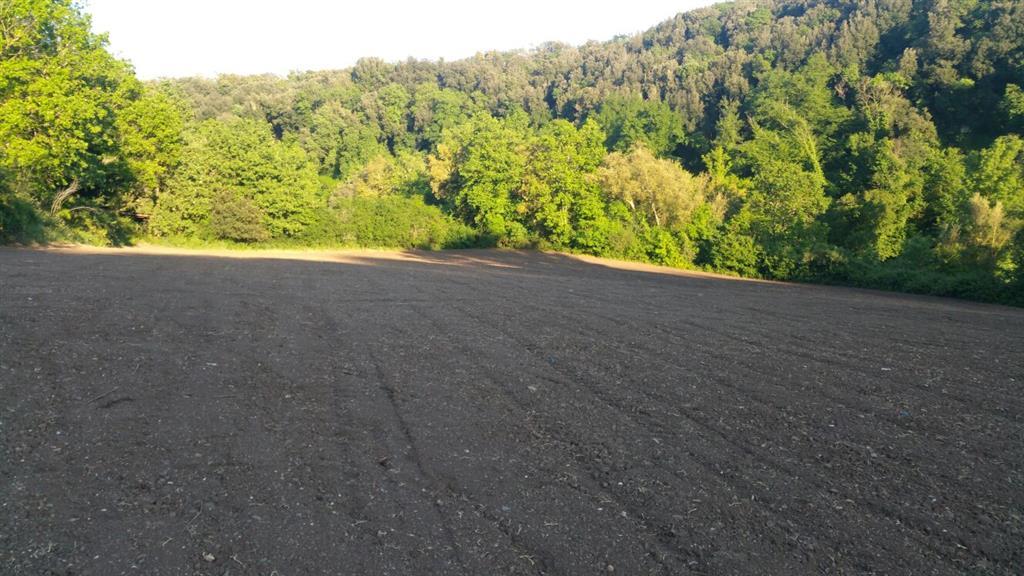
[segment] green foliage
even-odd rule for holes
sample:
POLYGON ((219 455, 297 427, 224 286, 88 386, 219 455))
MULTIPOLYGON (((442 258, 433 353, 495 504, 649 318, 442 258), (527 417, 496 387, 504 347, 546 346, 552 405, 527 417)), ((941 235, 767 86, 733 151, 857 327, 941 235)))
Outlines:
POLYGON ((971 178, 972 189, 990 199, 1002 202, 1010 212, 1024 216, 1024 138, 1017 135, 1008 135, 996 139, 991 146, 978 152, 974 161, 975 166, 971 178))
MULTIPOLYGON (((251 214, 258 209, 261 216, 262 226, 269 238, 297 237, 314 219, 319 200, 319 185, 316 172, 300 147, 275 140, 267 126, 257 122, 239 119, 227 122, 205 121, 186 134, 181 167, 158 197, 150 223, 150 231, 157 236, 177 236, 226 237, 220 234, 225 228, 214 224, 211 218, 216 197, 240 198, 230 213, 244 218, 244 229, 251 230, 251 214)), ((247 233, 250 241, 262 235, 247 233)))
POLYGON ((713 269, 749 277, 756 277, 760 276, 759 263, 762 259, 760 249, 755 239, 748 231, 750 227, 750 212, 743 211, 730 221, 728 225, 711 239, 710 262, 713 269))
POLYGON ((607 135, 606 144, 609 150, 626 151, 641 143, 659 157, 673 153, 677 146, 683 142, 685 134, 683 129, 682 120, 668 105, 660 100, 646 100, 640 97, 620 96, 611 96, 604 100, 594 118, 607 135))
POLYGON ((264 241, 270 239, 270 234, 264 223, 265 215, 252 199, 238 192, 229 190, 220 190, 213 198, 210 216, 210 230, 216 239, 247 243, 264 241))
POLYGON ((392 195, 381 197, 359 197, 339 200, 331 216, 334 220, 321 235, 330 237, 343 244, 376 247, 440 249, 473 247, 479 243, 478 234, 474 229, 447 216, 439 207, 426 204, 422 198, 392 195))
POLYGON ((658 227, 649 227, 644 241, 646 248, 646 260, 658 264, 670 266, 682 266, 692 262, 692 253, 680 247, 681 241, 683 245, 688 247, 688 243, 685 238, 681 239, 664 228, 658 227))
POLYGON ((381 142, 384 137, 378 125, 370 123, 356 113, 345 108, 340 103, 326 103, 313 114, 305 135, 305 149, 315 160, 319 167, 319 172, 337 178, 347 178, 352 171, 378 155, 386 153, 387 149, 381 142))
POLYGON ((88 196, 108 195, 120 171, 118 152, 117 113, 135 97, 138 87, 127 66, 105 51, 105 39, 90 33, 88 20, 71 1, 10 0, 0 12, 0 29, 4 30, 0 53, 0 163, 13 189, 31 198, 42 208, 57 210, 71 195, 88 196))
POLYGON ((761 74, 759 85, 752 95, 751 104, 756 116, 765 121, 772 120, 780 124, 800 124, 791 129, 812 132, 819 141, 831 142, 834 137, 853 116, 837 97, 830 84, 837 72, 821 53, 809 57, 805 65, 798 72, 790 72, 780 68, 772 68, 761 74))
POLYGON ((31 201, 17 196, 0 188, 0 243, 32 244, 45 242, 49 239, 46 231, 44 218, 36 209, 31 201))
POLYGON ((1003 100, 1001 104, 1009 124, 1019 131, 1024 131, 1024 90, 1019 86, 1015 84, 1007 84, 1005 91, 1003 100))
POLYGON ((184 119, 184 104, 161 92, 148 89, 142 92, 139 98, 130 102, 117 116, 117 130, 120 136, 120 149, 126 168, 132 177, 129 189, 121 200, 126 209, 132 211, 142 219, 149 218, 158 193, 167 186, 168 181, 179 160, 183 143, 184 119))
POLYGON ((453 163, 450 172, 444 175, 444 180, 433 186, 439 192, 437 198, 449 206, 453 213, 479 228, 483 234, 499 245, 522 246, 528 242, 525 226, 517 220, 519 214, 525 213, 526 206, 520 204, 519 192, 527 170, 528 129, 514 118, 498 120, 488 115, 474 117, 460 133, 452 133, 441 150, 451 150, 453 163))
POLYGON ((145 89, 134 77, 129 66, 106 52, 106 38, 90 32, 88 17, 81 12, 77 3, 66 0, 9 0, 0 9, 0 172, 17 199, 11 202, 23 207, 13 210, 23 229, 36 229, 40 223, 29 226, 23 201, 34 204, 34 211, 52 215, 41 223, 54 227, 81 229, 79 235, 90 240, 107 236, 119 243, 130 228, 120 214, 145 211, 145 201, 161 186, 176 163, 181 130, 181 106, 161 94, 145 89))
POLYGON ((599 249, 603 242, 599 232, 604 224, 598 189, 594 181, 586 176, 597 168, 605 154, 602 132, 596 124, 588 121, 579 131, 570 123, 560 120, 546 125, 532 142, 527 169, 521 189, 518 193, 525 223, 533 235, 558 248, 574 248, 592 252, 599 249))
POLYGON ((956 148, 943 149, 934 149, 928 162, 924 169, 924 203, 920 228, 935 237, 941 237, 957 227, 960 215, 967 198, 967 174, 963 154, 956 148))
POLYGON ((136 222, 127 217, 94 205, 80 204, 72 208, 61 212, 56 219, 59 223, 53 233, 53 240, 99 246, 122 246, 130 244, 138 234, 138 227, 136 222))
POLYGON ((937 257, 932 241, 924 237, 916 236, 908 239, 904 252, 899 256, 880 264, 870 259, 854 258, 839 271, 834 278, 851 285, 923 294, 950 296, 1020 305, 1024 305, 1024 293, 1020 289, 1020 285, 1005 281, 993 275, 986 269, 973 265, 948 264, 937 257))
POLYGON ((922 183, 918 180, 919 172, 908 170, 906 163, 897 153, 893 141, 885 140, 876 156, 872 183, 873 187, 864 193, 864 200, 871 216, 864 219, 864 223, 869 229, 872 247, 879 260, 886 260, 900 254, 908 234, 909 221, 919 208, 922 183))
POLYGON ((402 152, 396 157, 386 154, 375 157, 343 183, 334 193, 334 197, 344 198, 363 197, 377 197, 395 194, 410 196, 426 197, 431 193, 429 177, 425 160, 421 155, 409 152, 402 152))
POLYGON ((465 123, 473 116, 482 112, 479 106, 475 104, 468 94, 448 88, 441 88, 431 82, 416 86, 411 107, 412 130, 416 134, 417 146, 422 150, 430 151, 440 141, 445 130, 452 130, 465 123))
POLYGON ((656 158, 643 144, 636 146, 626 154, 616 152, 609 155, 598 173, 598 177, 604 190, 613 198, 624 202, 637 216, 649 225, 677 230, 688 224, 694 211, 704 203, 705 181, 685 171, 676 162, 656 158))
POLYGON ((750 185, 744 207, 746 213, 742 228, 744 234, 752 237, 758 245, 761 269, 764 274, 776 278, 789 278, 801 274, 819 248, 826 243, 827 225, 819 219, 831 203, 825 193, 826 179, 822 170, 817 139, 808 121, 787 104, 772 101, 762 104, 752 129, 754 137, 740 148, 742 165, 750 175, 750 185))
POLYGON ((415 140, 409 131, 410 121, 409 106, 411 102, 411 96, 403 86, 395 83, 390 83, 379 90, 364 96, 364 107, 369 113, 371 118, 375 118, 384 137, 384 142, 389 150, 393 153, 403 150, 410 150, 415 140))

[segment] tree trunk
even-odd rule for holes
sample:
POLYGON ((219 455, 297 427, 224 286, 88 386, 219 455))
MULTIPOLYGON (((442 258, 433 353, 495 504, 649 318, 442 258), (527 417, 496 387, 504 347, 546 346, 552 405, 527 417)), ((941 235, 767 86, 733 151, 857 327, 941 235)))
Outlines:
POLYGON ((75 178, 67 188, 57 194, 52 203, 50 213, 51 216, 56 216, 64 202, 70 197, 79 191, 80 185, 78 178, 75 178))

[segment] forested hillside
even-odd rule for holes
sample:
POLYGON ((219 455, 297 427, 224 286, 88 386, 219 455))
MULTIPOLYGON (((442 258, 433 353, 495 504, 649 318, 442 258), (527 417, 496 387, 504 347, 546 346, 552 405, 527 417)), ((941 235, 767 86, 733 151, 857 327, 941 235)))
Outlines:
POLYGON ((726 3, 676 16, 640 35, 576 47, 553 44, 529 52, 489 53, 455 62, 361 60, 353 69, 274 76, 174 79, 142 85, 127 65, 112 58, 80 9, 67 0, 1 0, 0 16, 0 237, 11 242, 58 238, 118 242, 147 237, 167 242, 448 247, 473 246, 538 247, 701 268, 749 276, 843 283, 1020 303, 1024 296, 1024 0, 755 0, 726 3))

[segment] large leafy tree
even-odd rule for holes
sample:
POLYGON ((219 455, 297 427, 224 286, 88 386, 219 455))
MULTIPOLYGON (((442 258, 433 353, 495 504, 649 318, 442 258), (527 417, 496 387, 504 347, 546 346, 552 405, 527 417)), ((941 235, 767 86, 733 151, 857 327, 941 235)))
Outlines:
POLYGON ((128 215, 145 220, 151 210, 153 196, 163 188, 177 163, 181 140, 183 104, 157 90, 144 86, 136 79, 130 66, 108 54, 106 37, 91 33, 89 18, 71 0, 10 0, 0 3, 0 193, 18 200, 0 200, 0 212, 18 204, 100 232, 110 240, 123 241, 128 215))
POLYGON ((41 205, 56 211, 73 194, 97 196, 107 191, 108 180, 117 176, 118 145, 117 115, 138 94, 139 87, 127 65, 111 56, 106 50, 106 38, 91 33, 89 20, 71 0, 8 0, 0 6, 0 164, 15 189, 26 193, 41 205))
POLYGON ((183 104, 163 92, 146 88, 139 97, 129 102, 118 114, 116 124, 117 131, 120 137, 119 148, 125 166, 132 176, 132 182, 121 201, 123 207, 142 220, 148 219, 159 194, 166 189, 174 170, 178 164, 183 143, 184 119, 183 104))
POLYGON ((394 153, 400 150, 410 150, 414 144, 414 139, 409 129, 411 121, 409 111, 411 97, 408 91, 401 84, 391 83, 378 90, 365 95, 362 104, 368 115, 378 123, 383 139, 382 143, 386 144, 389 150, 394 153))
POLYGON ((1010 212, 1024 216, 1024 138, 1016 135, 1009 135, 995 140, 991 146, 978 152, 971 180, 972 189, 992 200, 1002 202, 1010 212))
POLYGON ((543 127, 528 149, 529 165, 518 196, 531 231, 555 246, 594 249, 593 243, 600 244, 600 239, 591 234, 602 229, 602 215, 597 206, 600 201, 597 185, 587 176, 597 168, 605 154, 601 129, 595 122, 587 121, 580 130, 565 120, 557 120, 543 127))
POLYGON ((616 151, 628 151, 637 144, 642 144, 656 155, 661 156, 673 153, 678 145, 682 143, 684 138, 682 118, 665 103, 660 100, 651 100, 636 96, 613 95, 603 101, 593 119, 602 127, 606 134, 608 149, 616 151))
POLYGON ((475 114, 482 112, 468 94, 448 88, 441 88, 433 83, 425 83, 416 87, 411 105, 411 117, 413 130, 416 136, 418 147, 423 150, 431 150, 441 139, 444 130, 453 129, 466 122, 475 114))
POLYGON ((740 165, 751 181, 743 209, 742 226, 733 226, 729 233, 747 235, 758 245, 761 256, 760 266, 765 275, 782 278, 790 277, 809 264, 815 250, 825 244, 826 225, 818 219, 830 205, 825 192, 826 180, 822 166, 818 140, 808 119, 784 102, 769 100, 762 102, 751 121, 752 139, 740 146, 740 165))
POLYGON ((371 159, 387 152, 386 146, 380 142, 385 139, 378 125, 336 102, 330 102, 322 105, 313 113, 305 140, 305 147, 319 167, 319 173, 338 179, 343 179, 371 159))
POLYGON ((398 195, 425 199, 430 193, 430 184, 425 160, 422 155, 410 152, 402 152, 396 157, 386 154, 375 157, 343 183, 333 194, 333 198, 379 198, 392 195, 398 195))
POLYGON ((165 190, 158 195, 150 226, 153 233, 166 236, 218 237, 235 240, 258 240, 264 237, 284 238, 298 236, 314 221, 317 207, 321 204, 315 168, 299 146, 277 141, 268 126, 255 121, 238 119, 229 122, 207 121, 196 126, 186 134, 186 145, 182 154, 182 164, 165 190), (264 232, 241 239, 236 231, 255 229, 254 220, 264 232), (238 227, 221 219, 239 216, 238 227), (213 208, 227 202, 230 209, 213 208))
POLYGON ((527 210, 519 195, 527 169, 527 151, 530 143, 531 135, 525 118, 517 115, 500 121, 489 115, 478 115, 460 130, 451 132, 441 144, 432 161, 433 188, 437 197, 449 206, 455 214, 480 227, 483 232, 500 243, 518 246, 528 241, 528 233, 520 218, 527 210))
POLYGON ((683 169, 677 162, 657 158, 645 145, 639 144, 626 153, 616 152, 606 158, 598 173, 601 186, 611 199, 623 202, 640 219, 650 226, 655 226, 678 229, 688 224, 695 211, 704 201, 705 181, 683 169))

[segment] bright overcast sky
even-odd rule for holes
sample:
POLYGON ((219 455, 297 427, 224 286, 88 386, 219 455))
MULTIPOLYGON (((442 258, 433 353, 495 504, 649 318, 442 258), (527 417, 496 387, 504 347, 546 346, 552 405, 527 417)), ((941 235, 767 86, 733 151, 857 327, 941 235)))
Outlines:
POLYGON ((139 76, 145 79, 191 75, 272 73, 285 74, 290 71, 341 68, 352 65, 360 56, 376 56, 392 62, 409 58, 455 60, 483 51, 534 47, 548 40, 574 44, 642 31, 682 11, 714 3, 710 0, 638 0, 610 3, 616 8, 606 8, 593 0, 515 0, 499 2, 456 0, 411 1, 381 0, 333 1, 323 0, 83 0, 87 11, 93 15, 94 31, 109 33, 113 53, 134 63, 139 76))

